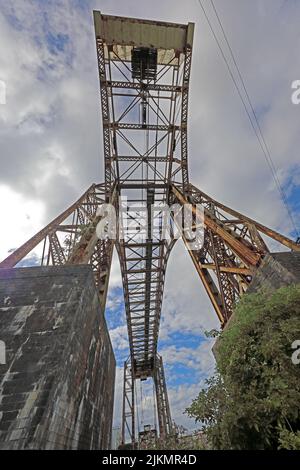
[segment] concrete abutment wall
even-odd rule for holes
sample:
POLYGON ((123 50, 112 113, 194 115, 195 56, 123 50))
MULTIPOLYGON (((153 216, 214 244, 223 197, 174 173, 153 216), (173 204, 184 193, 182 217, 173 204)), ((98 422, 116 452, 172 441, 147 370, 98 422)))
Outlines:
MULTIPOLYGON (((245 295, 261 291, 267 291, 271 292, 283 286, 300 283, 300 252, 279 252, 275 253, 270 253, 265 256, 260 266, 257 270, 245 295)), ((218 337, 212 349, 216 360, 218 359, 218 348, 223 337, 218 337)), ((230 324, 230 323, 234 318, 234 312, 225 327, 225 331, 230 324)))
POLYGON ((0 269, 0 339, 5 345, 6 364, 0 364, 0 449, 110 449, 113 408, 115 371, 115 360, 105 320, 99 302, 92 271, 90 266, 45 267, 0 269))

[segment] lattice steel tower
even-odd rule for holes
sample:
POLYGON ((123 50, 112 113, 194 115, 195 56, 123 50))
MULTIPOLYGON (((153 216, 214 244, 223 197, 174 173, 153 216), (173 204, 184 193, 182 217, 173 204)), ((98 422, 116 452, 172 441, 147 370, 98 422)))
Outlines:
MULTIPOLYGON (((127 436, 134 443, 136 439, 135 384, 137 379, 153 378, 156 392, 156 402, 160 435, 172 434, 172 424, 162 360, 157 351, 160 320, 167 261, 176 240, 171 230, 166 238, 162 229, 163 211, 158 211, 154 218, 150 207, 168 204, 191 204, 193 217, 199 213, 199 204, 204 210, 204 235, 199 248, 188 251, 223 327, 231 314, 234 303, 246 290, 256 269, 269 250, 261 234, 270 237, 291 249, 299 251, 300 247, 291 240, 209 197, 189 182, 187 150, 187 126, 189 86, 193 41, 194 23, 185 25, 103 15, 95 10, 94 17, 100 83, 105 171, 105 183, 92 185, 78 201, 2 262, 0 267, 13 267, 40 245, 42 265, 81 264, 89 263, 93 268, 102 306, 105 306, 114 243, 119 255, 122 274, 130 351, 130 356, 124 366, 123 415, 122 435, 124 443, 127 436), (113 204, 124 223, 123 237, 98 239, 95 227, 107 212, 99 210, 107 203, 113 204), (128 200, 120 203, 120 196, 128 200)), ((188 244, 187 234, 183 231, 183 241, 188 244)))

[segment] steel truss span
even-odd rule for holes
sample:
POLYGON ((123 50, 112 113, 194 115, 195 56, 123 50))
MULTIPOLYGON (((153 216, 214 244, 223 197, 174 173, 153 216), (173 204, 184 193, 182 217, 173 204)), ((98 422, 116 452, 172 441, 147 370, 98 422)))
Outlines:
POLYGON ((122 274, 130 351, 130 357, 124 368, 124 388, 122 442, 129 438, 134 444, 136 437, 136 406, 134 394, 135 381, 151 378, 155 384, 157 412, 160 435, 172 433, 172 424, 162 360, 157 353, 157 347, 166 268, 169 254, 176 241, 171 233, 167 239, 161 229, 162 212, 153 217, 152 206, 167 205, 170 198, 171 183, 177 184, 184 193, 188 186, 187 143, 187 129, 188 99, 194 24, 183 25, 101 15, 100 11, 94 13, 95 28, 100 82, 100 94, 102 111, 106 190, 108 199, 114 186, 119 196, 128 198, 126 204, 129 209, 122 213, 122 226, 126 226, 122 238, 115 241, 119 256, 122 274))
MULTIPOLYGON (((191 204, 193 221, 201 211, 203 223, 202 239, 197 239, 194 249, 188 251, 223 328, 231 315, 234 304, 247 289, 256 270, 269 249, 266 242, 268 238, 299 252, 300 246, 288 238, 211 198, 189 182, 187 150, 187 129, 188 101, 194 24, 185 25, 103 15, 95 10, 94 18, 100 85, 100 96, 102 113, 105 180, 104 184, 93 184, 76 202, 0 263, 0 269, 32 264, 51 265, 74 264, 90 264, 94 272, 101 303, 105 307, 114 244, 118 253, 121 267, 130 351, 130 355, 124 366, 122 433, 123 445, 128 438, 135 447, 137 440, 137 424, 135 391, 137 381, 153 380, 156 398, 156 411, 161 437, 171 433, 173 429, 162 359, 157 350, 167 260, 175 243, 174 229, 179 220, 168 214, 171 229, 166 237, 162 227, 165 213, 160 209, 153 214, 151 207, 175 204, 181 207, 191 204), (97 228, 107 217, 107 203, 115 208, 121 230, 116 238, 105 236, 99 238, 97 228)), ((190 242, 184 230, 182 237, 188 247, 190 242)))

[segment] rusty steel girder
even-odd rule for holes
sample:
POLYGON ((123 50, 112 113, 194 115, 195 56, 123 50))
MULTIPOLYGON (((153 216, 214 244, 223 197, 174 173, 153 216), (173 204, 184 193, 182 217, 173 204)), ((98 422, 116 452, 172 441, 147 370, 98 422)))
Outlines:
POLYGON ((108 197, 114 184, 118 187, 118 196, 128 197, 128 206, 132 206, 132 214, 128 210, 123 216, 123 221, 126 226, 122 237, 116 241, 116 247, 119 255, 123 284, 130 350, 130 358, 124 369, 124 406, 129 406, 129 412, 123 411, 123 442, 127 431, 130 440, 134 443, 134 431, 135 413, 134 398, 128 387, 129 380, 133 391, 135 380, 152 378, 156 384, 158 412, 161 433, 170 433, 172 427, 162 364, 157 355, 157 347, 166 268, 169 255, 176 240, 171 236, 167 241, 154 226, 151 210, 153 206, 168 203, 171 182, 179 184, 183 192, 188 185, 187 132, 188 100, 193 38, 193 25, 179 25, 103 15, 99 12, 94 12, 95 29, 98 60, 102 114, 106 188, 108 197), (140 236, 144 228, 144 237, 140 236))
MULTIPOLYGON (((186 191, 182 192, 180 188, 172 184, 172 203, 177 202, 181 205, 192 204, 192 213, 197 214, 199 206, 203 208, 204 212, 203 222, 204 226, 204 232, 201 249, 197 250, 188 250, 196 269, 221 323, 222 327, 226 324, 232 313, 234 305, 239 298, 247 289, 256 270, 264 257, 269 251, 266 243, 262 236, 263 234, 287 247, 296 251, 300 251, 300 245, 275 231, 240 213, 218 202, 191 184, 189 184, 186 191)), ((183 233, 184 242, 188 247, 188 241, 183 233)))
MULTIPOLYGON (((51 222, 0 263, 0 268, 11 268, 26 260, 30 263, 28 256, 33 252, 38 252, 38 261, 41 266, 72 264, 91 264, 95 277, 95 282, 99 291, 100 301, 103 307, 105 305, 114 241, 109 239, 103 240, 99 240, 96 235, 95 228, 100 219, 97 213, 98 208, 105 203, 106 197, 105 184, 93 184, 79 199, 51 222)), ((115 192, 113 192, 110 198, 110 203, 115 204, 115 192)))
MULTIPOLYGON (((191 22, 186 25, 104 15, 95 10, 94 15, 102 116, 105 180, 104 184, 93 184, 76 202, 0 263, 0 268, 10 268, 18 265, 34 252, 41 265, 91 264, 103 309, 106 299, 114 244, 118 252, 121 268, 130 351, 130 355, 124 366, 122 430, 123 445, 128 438, 133 446, 137 445, 135 433, 136 415, 135 385, 137 380, 153 379, 156 392, 156 410, 161 437, 173 432, 173 428, 162 359, 158 354, 158 340, 167 262, 176 239, 172 230, 167 238, 161 228, 165 213, 159 209, 153 216, 152 207, 175 204, 182 208, 187 204, 192 205, 192 215, 196 221, 199 212, 203 218, 203 232, 196 241, 197 248, 188 251, 222 326, 226 324, 232 313, 235 304, 246 291, 256 270, 269 250, 264 237, 268 237, 293 250, 300 251, 300 246, 288 238, 248 217, 220 203, 189 183, 187 134, 188 102, 194 26, 191 22), (96 228, 101 218, 98 209, 109 202, 116 210, 119 232, 116 239, 106 237, 98 239, 96 228)), ((184 230, 181 237, 188 248, 190 242, 184 230)), ((178 222, 169 214, 171 226, 178 222)))

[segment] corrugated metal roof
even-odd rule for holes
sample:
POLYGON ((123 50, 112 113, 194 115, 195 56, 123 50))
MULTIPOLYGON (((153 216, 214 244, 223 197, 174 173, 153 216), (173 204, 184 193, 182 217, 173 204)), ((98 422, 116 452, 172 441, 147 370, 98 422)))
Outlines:
MULTIPOLYGON (((114 56, 118 55, 121 60, 131 60, 131 50, 133 46, 137 46, 152 47, 158 49, 158 64, 166 64, 171 62, 178 63, 178 59, 185 48, 187 41, 187 36, 192 42, 194 24, 190 23, 186 25, 145 20, 130 18, 103 15, 98 11, 94 11, 95 32, 97 37, 103 39, 107 45, 113 45, 114 56), (174 59, 175 55, 178 58, 174 59)), ((105 52, 108 54, 107 47, 105 52)))

